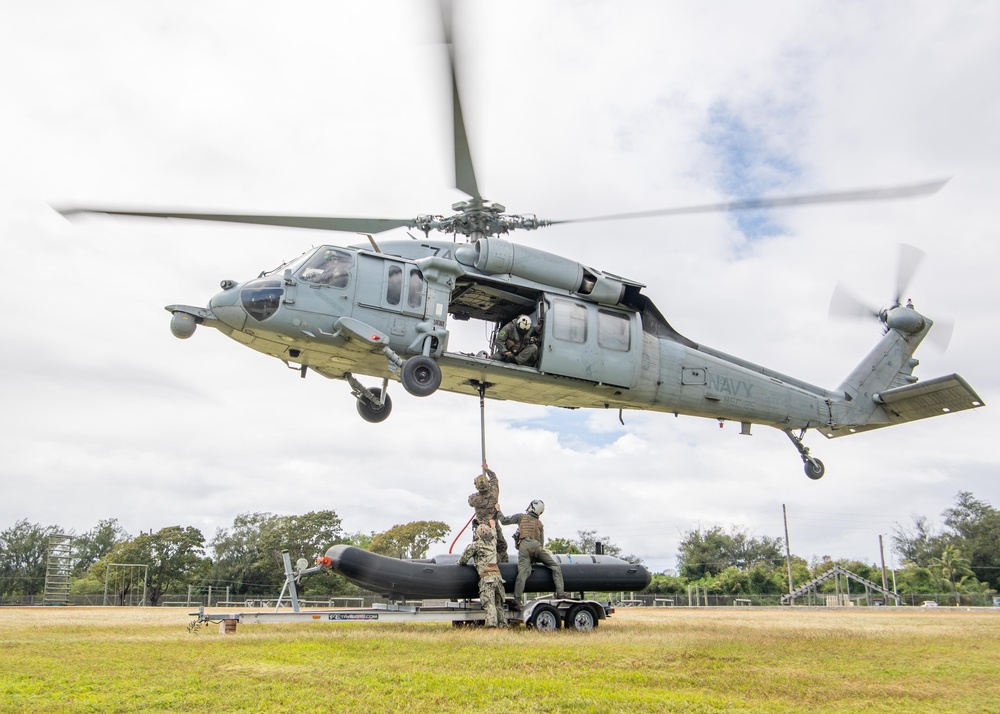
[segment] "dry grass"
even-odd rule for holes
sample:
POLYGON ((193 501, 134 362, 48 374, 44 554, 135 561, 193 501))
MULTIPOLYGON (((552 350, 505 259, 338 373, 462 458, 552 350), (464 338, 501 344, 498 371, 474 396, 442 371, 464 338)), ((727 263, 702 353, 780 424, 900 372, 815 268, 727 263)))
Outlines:
POLYGON ((455 629, 446 624, 332 623, 242 625, 234 636, 220 634, 217 624, 188 635, 185 609, 0 608, 0 712, 147 711, 554 712, 1000 712, 1000 611, 937 609, 622 609, 592 634, 455 629))

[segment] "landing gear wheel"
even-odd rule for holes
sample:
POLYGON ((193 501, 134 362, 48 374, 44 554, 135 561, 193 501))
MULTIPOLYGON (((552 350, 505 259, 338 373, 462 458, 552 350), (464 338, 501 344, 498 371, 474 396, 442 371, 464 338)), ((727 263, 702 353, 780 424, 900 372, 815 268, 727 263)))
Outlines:
POLYGON ((442 377, 440 368, 434 360, 422 355, 408 358, 402 366, 401 378, 404 388, 412 395, 420 397, 428 396, 437 390, 441 383, 442 377))
POLYGON ((559 629, 561 625, 561 619, 556 608, 550 605, 543 604, 536 607, 528 621, 527 626, 540 631, 554 631, 559 629))
MULTIPOLYGON (((379 423, 385 420, 390 415, 392 407, 391 397, 386 395, 381 406, 374 404, 364 397, 357 398, 357 410, 361 417, 366 421, 372 423, 379 423)), ((380 397, 382 393, 381 388, 374 388, 369 391, 376 397, 380 397)))
POLYGON ((804 469, 805 473, 810 479, 815 480, 822 478, 825 473, 825 466, 821 460, 813 458, 809 458, 804 463, 804 469))
POLYGON ((598 620, 592 609, 585 605, 578 605, 571 608, 566 616, 565 625, 566 629, 571 629, 580 632, 589 632, 598 627, 598 620))

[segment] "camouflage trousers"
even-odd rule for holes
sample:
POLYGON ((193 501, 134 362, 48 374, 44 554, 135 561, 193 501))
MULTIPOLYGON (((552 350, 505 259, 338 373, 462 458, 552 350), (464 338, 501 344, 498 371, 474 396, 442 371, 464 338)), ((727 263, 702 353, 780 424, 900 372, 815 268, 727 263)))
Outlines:
POLYGON ((482 576, 479 581, 480 602, 486 614, 485 627, 506 627, 507 623, 503 608, 505 599, 504 581, 499 573, 489 573, 482 576))
POLYGON ((532 562, 540 562, 551 570, 555 588, 555 592, 561 592, 565 590, 563 577, 560 566, 550 551, 546 549, 537 541, 533 539, 521 539, 518 551, 518 572, 514 592, 514 596, 517 602, 523 605, 523 595, 526 582, 532 571, 532 562))

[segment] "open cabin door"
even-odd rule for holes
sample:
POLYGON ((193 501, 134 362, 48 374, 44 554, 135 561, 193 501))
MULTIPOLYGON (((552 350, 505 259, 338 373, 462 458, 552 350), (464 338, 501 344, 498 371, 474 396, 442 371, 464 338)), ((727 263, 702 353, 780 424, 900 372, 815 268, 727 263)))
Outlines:
POLYGON ((538 368, 543 372, 577 378, 599 383, 629 388, 634 384, 641 365, 642 335, 638 315, 632 312, 614 309, 564 297, 546 296, 543 342, 538 368))

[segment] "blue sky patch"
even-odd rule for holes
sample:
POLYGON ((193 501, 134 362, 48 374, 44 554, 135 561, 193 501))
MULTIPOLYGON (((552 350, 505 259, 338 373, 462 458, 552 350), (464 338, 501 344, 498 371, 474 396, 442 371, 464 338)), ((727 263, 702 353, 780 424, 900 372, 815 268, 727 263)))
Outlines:
MULTIPOLYGON (((780 193, 798 174, 798 169, 790 157, 777 150, 764 131, 748 122, 721 101, 710 108, 708 122, 701 138, 718 159, 718 187, 732 200, 764 197, 780 193)), ((784 231, 772 210, 745 210, 731 213, 740 231, 750 239, 762 238, 780 234, 784 231)))
POLYGON ((582 452, 591 452, 612 444, 628 432, 618 421, 617 411, 608 410, 600 415, 593 410, 574 410, 558 408, 548 408, 544 417, 512 421, 508 422, 512 428, 541 429, 556 433, 559 444, 564 448, 582 452), (588 423, 594 418, 607 420, 607 429, 592 430, 588 423))

